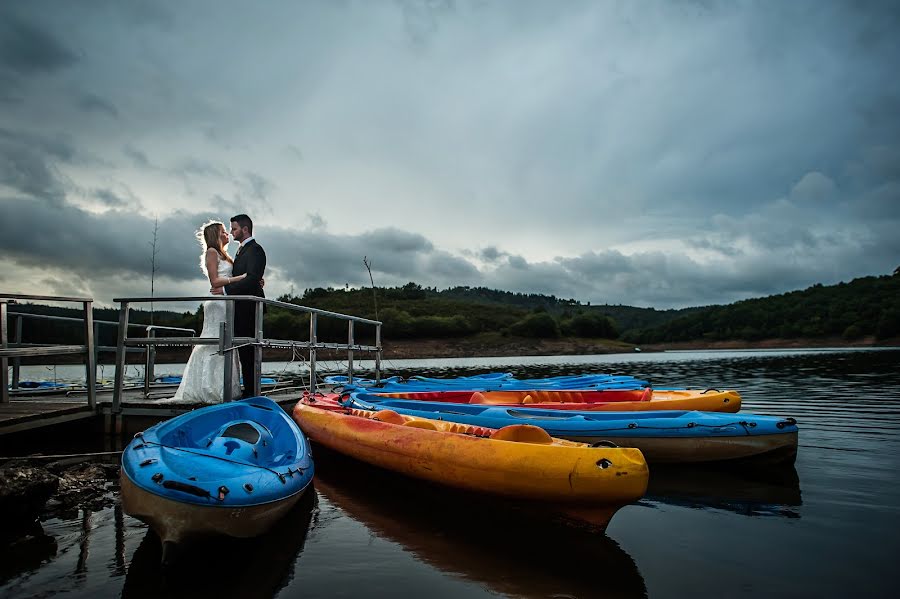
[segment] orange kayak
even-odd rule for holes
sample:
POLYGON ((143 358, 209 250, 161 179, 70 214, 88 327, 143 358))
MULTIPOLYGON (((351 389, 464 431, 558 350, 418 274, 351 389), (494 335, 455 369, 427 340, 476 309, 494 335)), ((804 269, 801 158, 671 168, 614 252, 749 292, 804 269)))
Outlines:
POLYGON ((402 415, 390 410, 372 411, 349 409, 327 399, 316 398, 315 402, 305 399, 297 403, 293 411, 293 418, 312 441, 364 462, 406 475, 462 489, 521 499, 566 503, 623 505, 639 499, 648 485, 649 471, 641 451, 633 448, 595 447, 582 443, 551 438, 542 428, 526 425, 515 425, 493 429, 402 415))

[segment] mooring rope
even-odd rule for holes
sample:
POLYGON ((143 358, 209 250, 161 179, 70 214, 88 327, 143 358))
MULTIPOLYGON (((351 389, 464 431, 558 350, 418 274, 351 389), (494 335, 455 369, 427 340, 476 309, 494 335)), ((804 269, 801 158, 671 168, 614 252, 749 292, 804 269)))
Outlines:
POLYGON ((4 461, 22 459, 59 459, 81 457, 112 455, 122 454, 122 450, 117 451, 97 452, 66 454, 45 455, 41 454, 37 455, 0 457, 0 461, 4 461))

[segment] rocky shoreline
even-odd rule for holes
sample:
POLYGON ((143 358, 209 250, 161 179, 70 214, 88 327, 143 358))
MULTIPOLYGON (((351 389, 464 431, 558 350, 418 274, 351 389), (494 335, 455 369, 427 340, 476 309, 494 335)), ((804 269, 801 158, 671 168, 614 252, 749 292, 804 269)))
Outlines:
POLYGON ((97 461, 88 456, 79 456, 49 460, 39 456, 14 458, 0 464, 0 527, 4 541, 32 536, 38 521, 56 517, 72 519, 79 510, 97 510, 114 505, 118 485, 119 465, 117 456, 107 457, 105 461, 97 461))

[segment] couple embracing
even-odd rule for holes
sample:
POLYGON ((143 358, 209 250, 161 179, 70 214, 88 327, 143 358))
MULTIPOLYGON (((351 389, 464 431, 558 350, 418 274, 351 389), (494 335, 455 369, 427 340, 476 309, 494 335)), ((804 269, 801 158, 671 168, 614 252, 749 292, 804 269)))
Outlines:
MULTIPOLYGON (((208 221, 196 234, 202 248, 200 267, 209 280, 211 295, 248 295, 263 297, 264 275, 266 264, 266 253, 253 237, 253 222, 245 213, 230 218, 230 235, 240 246, 234 258, 228 254, 229 233, 221 221, 208 221)), ((219 356, 215 347, 200 345, 193 349, 173 401, 216 403, 223 401, 225 359, 233 360, 232 383, 233 399, 240 395, 247 398, 252 395, 254 371, 254 348, 251 344, 219 356), (240 392, 238 373, 242 373, 245 390, 240 392)), ((205 301, 203 305, 204 319, 201 337, 218 337, 221 323, 225 321, 226 301, 205 301)), ((235 337, 254 337, 256 302, 235 302, 234 333, 235 337)))

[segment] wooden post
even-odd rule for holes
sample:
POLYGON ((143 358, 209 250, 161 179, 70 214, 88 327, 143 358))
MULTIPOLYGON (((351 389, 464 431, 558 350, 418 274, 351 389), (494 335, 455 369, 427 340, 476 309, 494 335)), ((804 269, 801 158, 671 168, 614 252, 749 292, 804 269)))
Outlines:
POLYGON ((86 380, 88 400, 88 404, 91 410, 96 410, 96 361, 93 314, 92 307, 92 301, 83 301, 84 315, 84 329, 86 340, 86 354, 85 358, 86 368, 86 380))
POLYGON ((354 320, 348 320, 348 384, 353 384, 353 363, 354 353, 353 349, 354 341, 354 320))
POLYGON ((376 384, 380 383, 381 363, 382 358, 381 335, 381 324, 376 325, 375 342, 376 347, 375 356, 375 378, 376 384))
POLYGON ((260 300, 255 303, 255 316, 254 337, 255 341, 254 348, 254 379, 252 382, 252 396, 261 396, 261 382, 260 382, 262 363, 262 347, 260 343, 263 339, 263 311, 264 305, 260 300))
MULTIPOLYGON (((12 359, 13 364, 12 379, 11 386, 13 390, 18 389, 20 378, 21 357, 16 357, 12 359)), ((16 346, 22 343, 22 330, 24 317, 17 315, 14 318, 14 335, 13 342, 16 346)))
MULTIPOLYGON (((2 373, 0 373, 0 402, 4 404, 9 403, 10 399, 8 387, 8 358, 4 355, 0 360, 0 368, 2 368, 2 373)), ((8 305, 6 300, 0 299, 0 348, 4 349, 8 349, 8 334, 7 325, 8 305)))
MULTIPOLYGON (((149 397, 151 384, 155 378, 155 345, 147 345, 145 353, 145 364, 144 387, 144 396, 145 398, 149 397)), ((147 331, 147 339, 155 339, 155 329, 150 328, 147 331)))
POLYGON ((230 300, 226 300, 226 311, 225 322, 220 324, 220 336, 219 349, 223 356, 224 362, 223 402, 227 402, 232 401, 234 395, 233 384, 234 354, 235 350, 233 349, 235 302, 230 300))
POLYGON ((316 391, 316 355, 317 333, 317 314, 313 312, 314 313, 310 313, 310 342, 309 357, 310 379, 310 394, 314 395, 316 391))
POLYGON ((129 317, 129 302, 122 301, 120 308, 120 316, 117 337, 116 362, 115 379, 111 410, 114 419, 121 411, 121 405, 123 393, 125 371, 126 365, 126 351, 125 342, 127 338, 127 332, 129 317))

